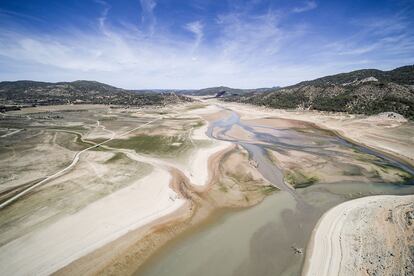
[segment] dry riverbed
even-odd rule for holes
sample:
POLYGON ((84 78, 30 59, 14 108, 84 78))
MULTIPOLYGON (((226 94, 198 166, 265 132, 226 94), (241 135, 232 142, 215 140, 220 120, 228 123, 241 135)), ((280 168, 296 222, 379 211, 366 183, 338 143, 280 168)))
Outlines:
POLYGON ((295 120, 312 123, 322 128, 333 130, 346 137, 360 143, 397 156, 405 160, 414 164, 414 152, 413 148, 414 140, 414 123, 403 119, 376 115, 372 116, 348 114, 328 112, 292 110, 283 110, 233 103, 225 103, 219 102, 224 106, 238 111, 242 117, 260 123, 263 119, 267 120, 273 118, 295 120))
MULTIPOLYGON (((349 147, 336 139, 334 134, 321 128, 332 129, 346 136, 354 126, 358 128, 358 135, 349 135, 352 139, 409 161, 413 157, 408 148, 413 137, 407 137, 414 131, 410 122, 378 122, 372 119, 360 118, 339 119, 330 115, 264 110, 242 105, 204 102, 197 102, 168 108, 111 108, 107 106, 58 106, 31 108, 9 113, 1 118, 0 185, 0 203, 23 192, 52 174, 69 166, 78 154, 79 159, 69 170, 34 189, 0 210, 0 273, 12 275, 32 274, 43 275, 53 273, 60 275, 131 274, 142 269, 143 265, 156 262, 163 249, 173 238, 191 235, 223 212, 254 206, 278 190, 251 155, 239 142, 255 144, 264 147, 271 166, 277 167, 283 182, 302 208, 308 207, 310 220, 291 232, 301 235, 294 244, 302 251, 308 238, 302 232, 312 226, 319 213, 312 209, 313 202, 305 202, 302 198, 306 192, 323 185, 335 187, 335 183, 369 184, 402 183, 411 176, 399 168, 386 164, 376 157, 349 147), (221 136, 221 140, 213 139, 206 134, 210 125, 231 115, 234 110, 240 115, 240 122, 229 129, 219 125, 212 130, 212 136, 221 136), (295 189, 303 189, 304 193, 295 196, 295 189)), ((285 239, 283 246, 293 246, 291 240, 285 239)), ((282 198, 289 197, 281 193, 282 198)))
POLYGON ((113 271, 120 273, 135 270, 153 251, 180 232, 201 221, 217 208, 247 206, 257 203, 272 190, 249 163, 245 151, 226 142, 215 141, 205 135, 208 119, 213 118, 218 109, 191 104, 170 109, 128 109, 97 106, 64 106, 35 108, 6 114, 2 119, 1 126, 19 125, 22 131, 3 137, 0 142, 5 146, 0 160, 3 164, 0 185, 3 202, 29 188, 48 176, 66 167, 77 153, 89 147, 88 151, 82 152, 77 163, 64 174, 45 183, 1 209, 0 261, 3 274, 29 274, 72 273, 81 272, 85 274, 113 271), (101 254, 108 244, 118 249, 101 254), (139 253, 139 259, 128 263, 128 257, 139 253), (92 146, 107 140, 102 146, 92 146))

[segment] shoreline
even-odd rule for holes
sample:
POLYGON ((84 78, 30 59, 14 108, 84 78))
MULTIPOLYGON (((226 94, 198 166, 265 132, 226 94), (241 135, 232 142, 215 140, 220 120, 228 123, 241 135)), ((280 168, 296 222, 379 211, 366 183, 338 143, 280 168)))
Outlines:
POLYGON ((389 157, 398 160, 398 161, 406 164, 406 165, 414 167, 414 160, 405 156, 401 155, 398 153, 394 151, 388 151, 382 148, 380 148, 365 144, 366 143, 359 142, 348 137, 341 133, 340 131, 323 128, 325 130, 331 131, 336 135, 342 139, 343 139, 351 143, 356 145, 365 147, 373 151, 375 151, 387 157, 389 157))
MULTIPOLYGON (((151 249, 145 248, 154 243, 152 237, 154 233, 163 229, 167 229, 171 226, 186 222, 192 214, 189 210, 191 209, 191 202, 186 202, 183 206, 171 213, 157 219, 139 228, 133 230, 88 254, 83 256, 54 272, 52 275, 86 275, 109 274, 114 273, 113 267, 117 267, 115 273, 128 274, 133 271, 135 266, 139 266, 147 260, 153 253, 151 249), (138 247, 131 250, 137 243, 141 243, 138 247), (133 264, 127 264, 132 260, 133 264)), ((162 241, 157 241, 162 247, 162 241)))
POLYGON ((406 266, 410 258, 410 247, 413 243, 412 239, 414 235, 411 220, 406 217, 407 212, 414 212, 414 195, 401 196, 382 195, 364 197, 344 202, 328 210, 319 220, 313 231, 308 246, 302 272, 303 276, 353 275, 375 271, 381 274, 389 274, 413 271, 413 264, 406 266))
POLYGON ((185 199, 185 204, 178 210, 157 219, 148 224, 129 232, 117 239, 80 258, 56 271, 53 275, 65 275, 72 274, 92 275, 101 274, 105 275, 114 273, 123 275, 130 274, 137 270, 150 259, 152 258, 154 254, 169 242, 185 232, 201 224, 213 214, 215 209, 203 200, 202 194, 207 192, 216 180, 219 161, 226 154, 234 149, 234 146, 220 151, 209 157, 209 165, 210 177, 207 185, 201 187, 192 185, 187 176, 177 169, 171 169, 172 179, 170 186, 175 192, 179 193, 181 197, 185 199))
POLYGON ((205 217, 210 215, 210 211, 204 211, 206 214, 199 214, 197 209, 200 209, 193 197, 199 197, 198 193, 203 193, 209 190, 211 186, 218 176, 218 168, 221 160, 225 154, 235 149, 235 146, 231 143, 218 143, 200 131, 205 127, 193 134, 195 139, 206 139, 213 140, 214 145, 205 149, 198 149, 195 154, 199 162, 194 163, 190 166, 191 170, 181 169, 182 165, 176 165, 161 161, 160 164, 152 164, 157 167, 165 167, 171 176, 169 187, 178 194, 180 198, 186 201, 179 209, 160 217, 149 223, 131 231, 116 239, 60 268, 54 274, 59 275, 74 274, 93 274, 111 271, 116 266, 116 273, 128 273, 137 269, 142 263, 167 242, 186 230, 190 227, 199 223, 205 217), (191 173, 194 166, 197 166, 199 170, 205 171, 202 177, 193 177, 191 173), (129 264, 124 264, 131 259, 130 255, 136 255, 139 254, 140 258, 134 258, 134 261, 129 264), (203 154, 200 159, 200 153, 207 153, 209 154, 203 154), (112 253, 113 248, 117 248, 114 253, 112 253), (203 168, 206 162, 205 169, 200 167, 202 164, 203 168))
MULTIPOLYGON (((148 222, 135 228, 128 228, 125 233, 96 247, 92 251, 80 256, 55 271, 48 271, 56 275, 80 274, 85 275, 106 274, 130 274, 145 266, 145 264, 157 255, 165 245, 188 231, 196 229, 214 217, 218 213, 227 208, 234 209, 252 206, 259 203, 263 199, 246 203, 236 200, 232 194, 219 195, 215 192, 219 183, 220 169, 225 156, 239 148, 232 143, 217 141, 207 136, 204 131, 208 126, 204 124, 201 128, 197 128, 190 136, 196 140, 211 140, 213 144, 208 147, 198 148, 192 154, 199 161, 186 164, 176 163, 172 160, 159 159, 148 156, 136 154, 136 161, 149 163, 157 170, 169 174, 169 181, 163 187, 175 194, 169 197, 169 201, 181 200, 182 204, 175 209, 152 219, 148 222), (199 170, 203 173, 196 174, 199 170)), ((244 120, 267 119, 271 116, 282 120, 293 121, 309 124, 316 128, 328 131, 347 141, 356 145, 361 145, 385 155, 409 164, 414 164, 411 158, 407 160, 396 152, 388 152, 376 146, 367 145, 351 138, 336 128, 331 128, 316 121, 285 117, 261 112, 252 114, 246 113, 246 109, 251 111, 251 107, 247 106, 244 110, 234 111, 245 117, 244 120)), ((190 112, 208 123, 217 117, 223 116, 224 113, 219 113, 211 104, 208 107, 190 112)), ((115 151, 124 152, 130 159, 135 160, 128 155, 126 150, 110 148, 115 151)), ((149 182, 155 182, 150 178, 149 182)))
MULTIPOLYGON (((84 261, 102 248, 111 248, 119 244, 119 251, 122 251, 122 241, 129 240, 129 244, 139 237, 145 238, 152 229, 162 228, 166 224, 175 225, 175 222, 189 217, 193 211, 192 204, 184 195, 176 196, 183 191, 174 183, 178 175, 171 171, 180 169, 179 165, 172 166, 161 160, 161 162, 151 162, 154 170, 149 175, 138 179, 133 184, 90 204, 83 209, 45 227, 29 233, 3 246, 1 255, 4 268, 8 264, 6 273, 35 273, 40 275, 54 273, 59 274, 71 271, 71 264, 84 261), (73 229, 73 231, 65 231, 65 229, 73 229), (28 250, 22 251, 23 246, 28 250), (16 254, 19 258, 12 258, 16 254), (26 266, 19 266, 23 262, 26 266), (23 252, 18 254, 12 252, 23 252), (77 226, 71 228, 70 225, 77 226)), ((188 184, 195 189, 204 190, 208 188, 207 184, 212 178, 212 162, 217 162, 225 152, 229 151, 233 148, 230 143, 214 143, 207 148, 197 148, 194 153, 199 161, 188 166, 196 171, 201 170, 205 172, 196 184, 188 184)), ((104 267, 114 256, 110 255, 109 259, 99 264, 104 267)), ((211 139, 198 134, 197 139, 211 139)), ((94 261, 90 257, 89 264, 94 261)), ((187 177, 185 182, 190 183, 187 177)))
MULTIPOLYGON (((364 128, 358 125, 361 121, 375 123, 375 120, 370 120, 371 116, 356 114, 328 113, 327 114, 320 111, 311 111, 293 110, 275 109, 252 105, 230 102, 225 102, 219 101, 223 106, 227 106, 234 109, 239 107, 238 114, 243 115, 241 118, 246 120, 255 119, 263 119, 270 116, 275 118, 299 121, 309 123, 323 130, 327 130, 352 143, 366 147, 382 153, 388 156, 396 157, 414 167, 414 154, 406 149, 399 149, 393 144, 394 148, 389 148, 390 146, 375 144, 368 142, 373 138, 360 136, 357 138, 350 134, 347 127, 355 124, 353 131, 357 131, 364 133, 364 128), (250 118, 243 118, 246 114, 246 109, 250 111, 256 111, 252 117, 249 112, 250 118), (406 152, 412 155, 405 155, 400 152, 406 152)), ((386 126, 378 126, 383 130, 389 128, 386 126)), ((391 119, 384 122, 393 122, 391 119)), ((402 125, 399 121, 398 125, 402 125)))
POLYGON ((150 174, 133 184, 89 205, 77 213, 71 214, 54 223, 43 228, 20 237, 2 246, 0 256, 1 263, 4 268, 3 273, 8 274, 31 274, 44 275, 52 273, 87 254, 124 235, 133 229, 138 228, 159 217, 179 208, 184 204, 184 200, 176 200, 172 203, 169 199, 170 195, 170 189, 163 189, 164 182, 171 179, 168 174, 157 169, 150 174), (158 185, 146 186, 144 194, 139 188, 150 179, 157 179, 158 185), (22 267, 20 263, 26 263, 22 267))

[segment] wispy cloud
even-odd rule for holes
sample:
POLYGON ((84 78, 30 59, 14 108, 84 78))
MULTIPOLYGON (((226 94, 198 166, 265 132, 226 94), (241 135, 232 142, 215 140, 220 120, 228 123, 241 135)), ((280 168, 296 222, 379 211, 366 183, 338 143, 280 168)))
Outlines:
POLYGON ((0 18, 3 17, 10 17, 23 19, 33 21, 45 22, 45 20, 41 19, 41 18, 25 14, 26 13, 17 12, 4 9, 1 9, 0 7, 0 18))
POLYGON ((353 35, 341 40, 328 44, 327 47, 335 52, 339 55, 366 55, 380 53, 383 55, 397 55, 414 53, 414 32, 407 18, 400 16, 390 16, 392 17, 378 18, 365 18, 356 20, 356 19, 351 20, 351 24, 356 26, 358 30, 353 35))
POLYGON ((251 55, 261 56, 264 52, 267 55, 271 55, 277 52, 281 45, 281 41, 287 33, 283 32, 279 27, 279 18, 277 12, 270 11, 265 14, 247 17, 247 15, 239 13, 232 13, 220 15, 217 20, 221 30, 220 43, 219 47, 223 50, 223 54, 230 56, 242 56, 246 58, 251 55))
POLYGON ((111 7, 110 6, 108 3, 102 0, 94 0, 94 2, 95 2, 103 7, 103 9, 99 18, 98 19, 98 24, 99 28, 103 33, 107 33, 108 36, 108 33, 105 26, 108 14, 109 11, 111 7))
POLYGON ((292 10, 295 13, 300 13, 312 10, 318 7, 317 3, 314 1, 305 1, 302 6, 297 7, 292 10))
POLYGON ((74 78, 84 79, 88 78, 132 88, 166 88, 170 87, 187 88, 210 86, 220 84, 238 87, 273 86, 281 83, 283 77, 285 82, 291 78, 277 71, 283 66, 275 59, 275 55, 286 41, 296 32, 284 32, 278 27, 279 21, 276 11, 251 17, 248 21, 243 20, 245 15, 231 13, 219 16, 217 24, 220 31, 216 42, 199 49, 195 58, 194 45, 199 46, 203 38, 204 24, 197 20, 184 26, 194 36, 186 39, 176 37, 175 33, 167 32, 150 37, 138 34, 132 35, 130 29, 118 29, 113 26, 109 29, 104 23, 105 28, 101 32, 92 35, 81 31, 74 35, 49 37, 45 35, 33 34, 21 30, 5 33, 0 29, 0 38, 1 56, 15 61, 16 66, 23 64, 37 64, 36 74, 28 72, 32 76, 38 74, 43 67, 45 72, 63 70, 74 78))
MULTIPOLYGON (((407 18, 401 16, 353 20, 349 23, 353 31, 347 35, 337 34, 331 37, 324 37, 317 32, 310 23, 292 24, 286 25, 284 21, 287 15, 278 10, 269 8, 261 12, 252 13, 247 9, 231 9, 215 16, 215 21, 193 15, 170 29, 162 25, 160 18, 155 29, 156 19, 154 12, 158 4, 152 0, 140 0, 142 11, 142 24, 127 22, 114 22, 110 6, 106 1, 96 0, 100 13, 92 22, 96 25, 93 29, 80 29, 57 33, 33 32, 31 28, 24 28, 20 25, 13 27, 0 25, 0 64, 4 70, 0 70, 0 79, 34 79, 52 81, 83 79, 92 79, 127 88, 197 88, 220 85, 239 87, 255 87, 293 84, 295 82, 341 71, 380 64, 384 67, 392 66, 399 62, 407 63, 414 62, 414 34, 407 18)), ((302 12, 316 6, 308 3, 296 12, 302 12)))
POLYGON ((195 49, 198 47, 202 40, 204 34, 203 31, 204 26, 201 21, 193 21, 195 22, 191 22, 185 25, 185 29, 186 29, 192 33, 193 33, 195 37, 194 48, 195 49))
POLYGON ((155 0, 140 0, 140 2, 142 10, 142 15, 141 20, 142 18, 142 23, 148 26, 149 34, 153 34, 155 28, 156 22, 156 18, 154 14, 154 10, 157 4, 155 0))

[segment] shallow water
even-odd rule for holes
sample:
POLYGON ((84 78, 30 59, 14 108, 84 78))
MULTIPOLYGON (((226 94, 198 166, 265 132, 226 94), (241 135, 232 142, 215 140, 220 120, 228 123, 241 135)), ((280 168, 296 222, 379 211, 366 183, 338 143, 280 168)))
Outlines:
POLYGON ((214 222, 190 235, 181 238, 166 248, 136 275, 167 275, 195 275, 199 276, 218 275, 300 275, 304 255, 294 253, 292 246, 305 249, 312 230, 318 219, 329 208, 350 199, 367 195, 382 194, 414 194, 414 187, 383 184, 340 183, 316 185, 297 191, 312 207, 310 213, 298 210, 296 201, 286 192, 282 191, 269 196, 261 203, 256 206, 240 211, 230 212, 216 218, 214 222))
POLYGON ((271 162, 266 153, 267 149, 281 151, 291 149, 306 151, 324 157, 336 163, 335 156, 347 153, 335 150, 335 147, 348 148, 373 156, 372 162, 384 165, 398 167, 413 174, 413 168, 397 160, 361 146, 352 144, 341 138, 317 129, 309 133, 303 133, 289 129, 275 129, 271 134, 257 131, 251 127, 241 123, 236 113, 232 112, 229 117, 214 123, 207 133, 215 139, 230 140, 239 144, 246 148, 252 158, 259 164, 258 169, 267 179, 282 190, 269 196, 261 203, 256 206, 240 211, 230 211, 217 216, 215 220, 189 235, 186 235, 171 243, 136 274, 143 275, 195 275, 199 276, 210 275, 300 275, 304 254, 295 254, 294 248, 305 249, 313 228, 322 214, 330 208, 344 201, 363 196, 381 194, 414 194, 414 185, 401 184, 348 182, 316 184, 302 189, 292 190, 283 183, 283 172, 271 162), (268 144, 261 144, 231 140, 226 134, 233 124, 237 124, 249 132, 254 133, 255 139, 268 144), (220 128, 219 132, 212 135, 214 127, 220 128))

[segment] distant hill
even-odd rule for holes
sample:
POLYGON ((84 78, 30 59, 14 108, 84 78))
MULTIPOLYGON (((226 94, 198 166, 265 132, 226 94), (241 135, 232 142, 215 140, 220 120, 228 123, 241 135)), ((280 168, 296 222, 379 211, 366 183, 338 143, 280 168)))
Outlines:
POLYGON ((213 87, 196 90, 186 90, 178 91, 177 93, 186 95, 201 96, 211 96, 222 97, 233 96, 249 94, 261 93, 277 89, 276 87, 270 88, 245 89, 240 89, 227 87, 223 86, 218 86, 220 87, 213 87))
POLYGON ((243 90, 241 89, 236 89, 228 87, 221 86, 219 87, 213 87, 196 90, 187 91, 181 92, 184 94, 198 96, 213 96, 218 94, 216 93, 221 93, 223 92, 229 94, 237 94, 235 95, 243 94, 243 90))
POLYGON ((220 97, 227 101, 234 101, 284 109, 312 109, 316 110, 368 114, 374 114, 384 112, 396 112, 410 119, 414 119, 414 64, 387 71, 372 69, 360 70, 328 76, 309 81, 304 81, 291 86, 280 88, 237 89, 222 86, 195 90, 168 90, 173 92, 165 92, 166 90, 127 90, 94 81, 87 81, 61 82, 55 83, 28 81, 0 82, 0 106, 11 105, 41 105, 79 103, 105 104, 138 106, 149 105, 161 105, 172 104, 192 100, 184 95, 194 95, 210 97, 220 97))
POLYGON ((364 114, 375 114, 383 112, 396 112, 403 115, 407 118, 414 119, 414 65, 401 67, 390 71, 384 71, 373 69, 368 69, 360 70, 319 78, 314 80, 301 82, 295 85, 279 89, 275 91, 269 91, 262 94, 233 96, 225 99, 226 100, 284 109, 296 108, 326 111, 344 112, 364 114))
POLYGON ((26 81, 0 82, 0 104, 5 105, 44 105, 57 104, 80 103, 123 105, 139 106, 148 105, 165 105, 168 103, 175 103, 192 100, 187 97, 173 93, 137 93, 133 91, 118 88, 105 84, 94 81, 90 81, 80 80, 81 81, 52 83, 44 82, 26 81))
POLYGON ((378 82, 385 83, 393 82, 402 85, 414 85, 414 65, 410 65, 397 68, 393 70, 387 71, 383 71, 375 69, 366 69, 358 70, 346 73, 342 73, 334 75, 324 77, 309 81, 304 81, 297 84, 291 87, 297 86, 310 85, 322 85, 331 84, 344 85, 363 80, 369 78, 375 78, 378 82))

